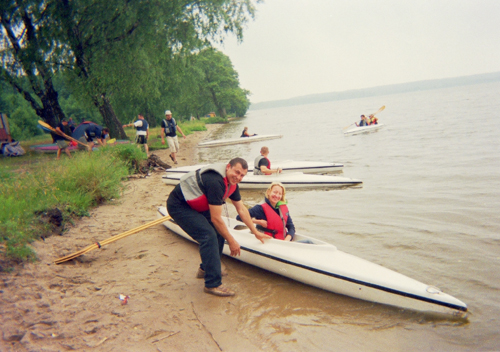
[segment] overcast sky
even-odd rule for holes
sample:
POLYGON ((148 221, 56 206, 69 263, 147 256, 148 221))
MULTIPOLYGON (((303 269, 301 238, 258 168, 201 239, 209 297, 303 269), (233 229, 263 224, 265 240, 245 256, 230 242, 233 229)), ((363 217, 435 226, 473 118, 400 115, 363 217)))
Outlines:
POLYGON ((250 98, 253 103, 282 99, 311 94, 331 92, 431 79, 445 78, 500 71, 500 0, 271 0, 257 5, 256 19, 248 24, 241 45, 232 37, 228 38, 221 50, 229 56, 240 78, 241 87, 252 92, 250 98))

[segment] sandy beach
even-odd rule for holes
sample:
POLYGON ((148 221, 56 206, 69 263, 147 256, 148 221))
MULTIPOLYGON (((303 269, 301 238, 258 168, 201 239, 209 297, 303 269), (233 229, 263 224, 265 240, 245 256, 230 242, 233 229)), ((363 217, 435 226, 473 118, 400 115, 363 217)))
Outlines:
MULTIPOLYGON (((89 217, 78 219, 60 236, 52 236, 32 244, 38 256, 37 263, 28 263, 11 273, 1 273, 0 302, 2 337, 0 344, 0 351, 63 351, 67 350, 126 351, 244 351, 260 350, 249 339, 236 330, 238 323, 237 306, 232 298, 221 298, 203 293, 203 280, 194 278, 200 261, 197 246, 166 230, 163 225, 155 226, 88 253, 74 260, 58 265, 54 264, 54 260, 90 245, 157 219, 157 207, 162 206, 173 187, 164 185, 161 180, 162 172, 155 172, 146 178, 134 179, 125 182, 126 188, 122 197, 92 210, 89 217), (120 295, 129 297, 126 302, 119 299, 120 295)), ((192 165, 197 143, 216 129, 218 125, 207 125, 208 132, 197 132, 180 141, 179 166, 192 165)), ((152 151, 166 163, 172 164, 168 150, 152 151)), ((223 281, 231 287, 231 266, 227 265, 229 275, 223 281)))

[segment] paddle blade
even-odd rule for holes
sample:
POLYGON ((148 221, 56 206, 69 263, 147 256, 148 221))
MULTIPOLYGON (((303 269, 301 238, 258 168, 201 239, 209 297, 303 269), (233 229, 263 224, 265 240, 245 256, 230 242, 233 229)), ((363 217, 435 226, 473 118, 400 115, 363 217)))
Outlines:
POLYGON ((381 107, 378 111, 373 114, 374 115, 384 110, 385 109, 385 105, 381 107))
POLYGON ((55 129, 51 126, 45 122, 41 120, 39 120, 38 123, 40 125, 54 132, 55 132, 55 129))
POLYGON ((113 138, 109 140, 108 139, 107 144, 112 144, 116 143, 116 138, 113 138))

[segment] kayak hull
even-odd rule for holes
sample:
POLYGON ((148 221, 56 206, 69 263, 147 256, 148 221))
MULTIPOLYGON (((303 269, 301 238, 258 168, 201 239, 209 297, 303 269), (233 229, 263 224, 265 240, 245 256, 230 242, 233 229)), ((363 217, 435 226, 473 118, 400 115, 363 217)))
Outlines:
MULTIPOLYGON (((389 269, 341 251, 331 244, 309 237, 297 234, 294 242, 288 242, 272 239, 266 240, 263 245, 242 223, 232 219, 224 218, 231 233, 241 246, 241 256, 233 258, 258 267, 306 284, 332 292, 367 301, 419 311, 447 314, 462 317, 467 314, 467 305, 454 297, 443 292, 435 287, 425 284, 389 269), (301 240, 307 240, 313 243, 300 243, 301 240), (242 231, 235 228, 245 227, 242 231)), ((191 241, 196 242, 171 220, 164 222, 164 226, 181 236, 191 241)), ((166 207, 159 207, 159 217, 168 215, 166 207)), ((230 252, 226 242, 223 253, 229 256, 230 252)))
MULTIPOLYGON (((58 148, 57 144, 53 143, 49 144, 45 144, 35 145, 30 146, 30 149, 36 152, 43 153, 56 153, 58 149, 58 148)), ((127 144, 131 142, 127 140, 116 140, 117 141, 113 145, 120 144, 127 144)), ((70 146, 67 148, 71 151, 78 150, 78 146, 70 146)), ((94 148, 95 147, 99 147, 101 145, 95 144, 94 148)))
MULTIPOLYGON (((293 161, 290 160, 286 161, 278 161, 272 163, 272 168, 281 168, 283 173, 297 172, 301 172, 307 174, 319 174, 337 172, 341 172, 343 168, 344 164, 315 161, 293 161)), ((195 165, 173 168, 166 170, 167 174, 183 174, 192 171, 194 171, 208 165, 209 164, 199 164, 195 165)), ((253 173, 253 167, 249 166, 248 174, 253 173)))
POLYGON ((255 142, 259 141, 275 139, 282 138, 282 135, 273 134, 271 135, 259 135, 247 137, 234 138, 232 139, 215 140, 204 142, 199 143, 197 147, 213 147, 231 145, 238 144, 255 142))
POLYGON ((376 124, 378 125, 374 125, 359 127, 356 126, 349 129, 343 132, 345 136, 346 135, 350 135, 368 132, 375 131, 385 126, 384 124, 376 124))
MULTIPOLYGON (((330 188, 336 188, 360 185, 362 181, 345 177, 329 175, 319 175, 299 173, 296 172, 292 173, 265 175, 259 175, 247 174, 238 185, 240 189, 266 189, 274 182, 280 182, 288 189, 307 189, 330 188)), ((179 182, 183 174, 172 174, 168 173, 162 177, 163 182, 168 185, 177 185, 179 182)))

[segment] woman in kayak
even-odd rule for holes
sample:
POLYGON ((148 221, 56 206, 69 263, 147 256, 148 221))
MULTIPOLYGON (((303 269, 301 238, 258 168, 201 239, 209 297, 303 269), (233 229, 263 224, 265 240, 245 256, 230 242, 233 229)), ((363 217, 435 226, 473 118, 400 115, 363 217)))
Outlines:
POLYGON ((256 136, 257 134, 250 135, 248 132, 248 127, 244 127, 244 131, 243 129, 242 134, 240 137, 245 137, 256 136))
MULTIPOLYGON (((258 230, 263 232, 271 236, 276 239, 288 241, 292 241, 295 234, 295 227, 289 213, 285 196, 286 191, 284 187, 281 183, 275 182, 277 183, 272 183, 265 193, 265 202, 254 206, 249 211, 252 220, 258 230)), ((239 215, 236 220, 240 220, 239 215)))

